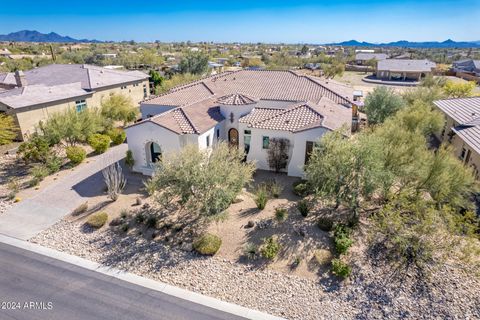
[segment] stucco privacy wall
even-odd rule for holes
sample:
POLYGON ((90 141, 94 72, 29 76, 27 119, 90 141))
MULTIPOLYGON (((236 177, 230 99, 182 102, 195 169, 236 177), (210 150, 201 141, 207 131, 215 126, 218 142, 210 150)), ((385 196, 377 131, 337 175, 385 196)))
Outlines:
POLYGON ((140 102, 145 99, 144 92, 144 84, 147 91, 147 97, 149 94, 149 80, 143 81, 136 81, 120 85, 109 87, 96 89, 88 105, 94 107, 99 107, 103 99, 107 99, 112 94, 122 94, 131 98, 135 106, 139 106, 140 102))

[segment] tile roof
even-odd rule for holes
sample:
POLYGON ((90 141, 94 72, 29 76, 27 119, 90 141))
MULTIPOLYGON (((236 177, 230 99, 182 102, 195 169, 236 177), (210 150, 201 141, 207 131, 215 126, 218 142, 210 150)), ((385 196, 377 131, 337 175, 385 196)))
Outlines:
POLYGON ((385 70, 401 72, 430 72, 436 67, 435 63, 428 60, 421 60, 399 59, 384 59, 386 60, 381 60, 377 62, 377 70, 385 70))
MULTIPOLYGON (((148 75, 138 71, 125 71, 108 69, 96 66, 81 64, 53 64, 29 70, 24 72, 27 85, 39 85, 54 86, 80 82, 83 89, 89 90, 136 81, 148 79, 148 75)), ((9 76, 2 78, 0 75, 0 82, 12 85, 16 85, 15 79, 12 72, 9 76)))
POLYGON ((434 104, 441 110, 459 124, 453 130, 462 140, 480 154, 480 97, 473 97, 469 98, 450 99, 435 101, 434 104))
POLYGON ((256 103, 257 101, 256 99, 240 93, 232 93, 234 94, 229 94, 221 97, 217 99, 217 103, 224 105, 247 105, 256 103))
POLYGON ((318 80, 289 71, 257 70, 241 70, 226 72, 201 79, 186 85, 180 86, 172 89, 168 92, 159 96, 150 98, 142 103, 160 105, 179 106, 205 99, 214 95, 219 97, 240 92, 244 95, 257 99, 270 100, 301 101, 318 101, 325 96, 337 103, 346 104, 350 105, 352 99, 341 94, 333 90, 318 80))
POLYGON ((17 88, 5 91, 0 93, 0 103, 4 104, 11 108, 16 109, 50 102, 79 97, 91 96, 92 93, 82 89, 80 83, 72 83, 68 84, 54 86, 36 85, 31 85, 24 87, 17 88))

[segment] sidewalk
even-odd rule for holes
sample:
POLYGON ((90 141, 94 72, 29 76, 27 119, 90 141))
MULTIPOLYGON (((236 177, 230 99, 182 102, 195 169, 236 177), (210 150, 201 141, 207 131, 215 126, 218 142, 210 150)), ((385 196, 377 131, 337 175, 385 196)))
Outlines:
POLYGON ((100 174, 94 175, 99 172, 105 167, 124 158, 127 148, 127 144, 123 144, 110 149, 104 154, 91 158, 90 163, 83 165, 73 173, 63 177, 34 196, 15 205, 6 212, 0 216, 0 233, 15 238, 26 240, 32 237, 53 225, 76 208, 86 200, 84 196, 93 192, 102 192, 104 185, 100 174))

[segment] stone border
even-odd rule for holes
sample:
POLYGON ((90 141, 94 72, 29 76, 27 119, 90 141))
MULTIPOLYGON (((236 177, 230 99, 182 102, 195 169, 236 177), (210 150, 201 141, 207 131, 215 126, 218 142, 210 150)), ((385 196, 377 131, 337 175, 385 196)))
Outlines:
POLYGON ((161 292, 168 295, 198 304, 223 312, 253 320, 285 320, 285 319, 267 314, 262 312, 226 302, 218 299, 203 295, 164 283, 146 278, 114 268, 109 268, 88 260, 39 245, 0 234, 0 242, 12 246, 39 254, 68 263, 93 271, 153 290, 161 292))

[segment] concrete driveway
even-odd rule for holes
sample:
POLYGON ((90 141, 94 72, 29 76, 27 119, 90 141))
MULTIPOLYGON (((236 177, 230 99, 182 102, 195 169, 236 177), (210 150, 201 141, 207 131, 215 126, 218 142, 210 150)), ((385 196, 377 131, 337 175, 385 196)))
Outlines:
POLYGON ((104 188, 104 184, 100 172, 105 167, 124 158, 127 148, 127 144, 123 144, 109 149, 106 153, 91 158, 89 164, 84 164, 71 174, 65 176, 47 187, 31 198, 25 200, 15 205, 6 212, 0 216, 0 233, 9 236, 24 240, 31 238, 40 232, 48 228, 60 220, 66 215, 70 213, 81 204, 86 201, 85 196, 94 193, 101 193, 104 188))

